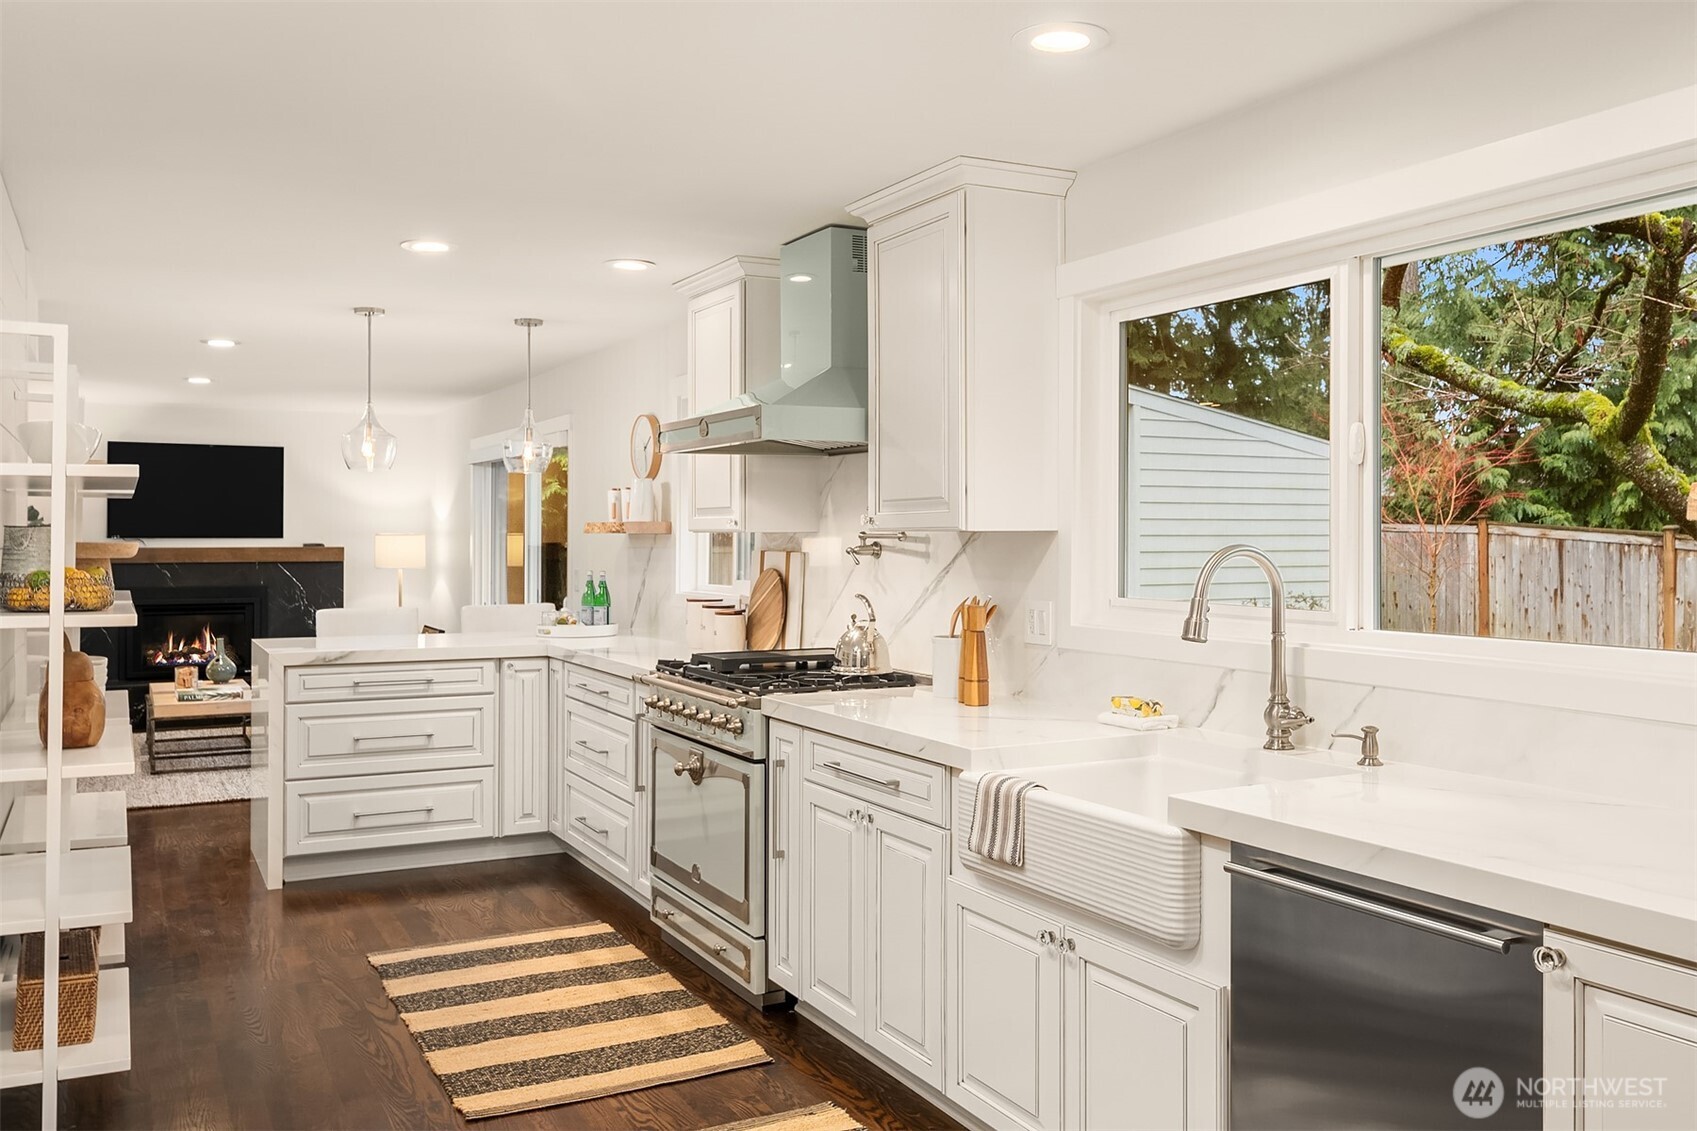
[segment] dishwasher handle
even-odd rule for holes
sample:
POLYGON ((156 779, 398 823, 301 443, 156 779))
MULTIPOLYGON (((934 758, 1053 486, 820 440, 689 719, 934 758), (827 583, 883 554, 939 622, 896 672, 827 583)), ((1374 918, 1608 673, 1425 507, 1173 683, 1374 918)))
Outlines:
POLYGON ((1505 954, 1513 944, 1533 941, 1526 935, 1500 928, 1463 925, 1364 897, 1353 892, 1319 883, 1311 879, 1272 868, 1257 867, 1229 861, 1223 866, 1228 873, 1266 883, 1272 886, 1470 945, 1505 954))

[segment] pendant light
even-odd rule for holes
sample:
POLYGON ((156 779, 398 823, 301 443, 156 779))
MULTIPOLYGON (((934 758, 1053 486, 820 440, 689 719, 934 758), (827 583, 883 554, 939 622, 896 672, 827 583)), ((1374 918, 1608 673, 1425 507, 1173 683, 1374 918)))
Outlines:
POLYGON ((531 403, 531 335, 534 328, 543 324, 539 318, 516 318, 514 324, 526 328, 526 407, 520 427, 508 436, 504 443, 503 463, 509 472, 521 472, 528 475, 540 473, 548 464, 554 449, 537 433, 531 403))
POLYGON ((397 444, 394 435, 382 427, 375 416, 372 400, 372 320, 385 313, 384 309, 373 307, 355 307, 354 312, 367 320, 367 399, 364 413, 356 425, 342 436, 342 455, 346 466, 350 469, 372 472, 392 467, 397 451, 397 444))

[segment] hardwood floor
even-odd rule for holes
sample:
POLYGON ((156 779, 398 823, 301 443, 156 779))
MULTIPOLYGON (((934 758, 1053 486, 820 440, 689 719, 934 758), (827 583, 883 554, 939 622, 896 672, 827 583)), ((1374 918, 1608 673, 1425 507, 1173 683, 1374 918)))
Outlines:
MULTIPOLYGON (((564 855, 292 884, 280 893, 265 890, 248 853, 248 804, 232 803, 130 812, 136 914, 127 938, 133 1021, 131 1072, 63 1083, 59 1125, 69 1129, 448 1128, 690 1131, 831 1099, 871 1128, 929 1129, 959 1125, 812 1023, 787 1012, 759 1013, 663 944, 641 906, 564 855), (571 1105, 467 1123, 454 1111, 365 960, 368 952, 590 920, 606 921, 767 1047, 773 1064, 571 1105)), ((26 1087, 0 1093, 0 1127, 39 1127, 39 1091, 26 1087)))

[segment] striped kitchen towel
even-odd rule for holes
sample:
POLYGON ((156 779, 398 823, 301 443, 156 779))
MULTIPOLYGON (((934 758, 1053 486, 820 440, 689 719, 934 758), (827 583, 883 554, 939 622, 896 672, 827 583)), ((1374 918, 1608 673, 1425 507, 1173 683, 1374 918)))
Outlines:
POLYGON ((1038 783, 1009 774, 987 773, 979 778, 968 842, 969 850, 993 861, 1021 868, 1024 862, 1025 810, 1027 794, 1034 789, 1044 789, 1038 783))

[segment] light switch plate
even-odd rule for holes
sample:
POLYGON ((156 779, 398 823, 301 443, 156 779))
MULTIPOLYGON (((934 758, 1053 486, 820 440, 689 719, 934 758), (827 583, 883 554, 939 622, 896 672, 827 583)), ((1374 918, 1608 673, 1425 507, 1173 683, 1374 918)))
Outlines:
POLYGON ((1049 646, 1054 642, 1053 630, 1054 610, 1053 602, 1052 601, 1028 602, 1025 606, 1025 618, 1024 641, 1030 644, 1049 646))

